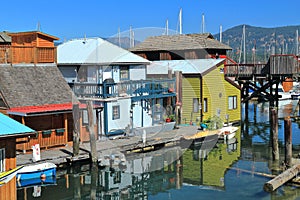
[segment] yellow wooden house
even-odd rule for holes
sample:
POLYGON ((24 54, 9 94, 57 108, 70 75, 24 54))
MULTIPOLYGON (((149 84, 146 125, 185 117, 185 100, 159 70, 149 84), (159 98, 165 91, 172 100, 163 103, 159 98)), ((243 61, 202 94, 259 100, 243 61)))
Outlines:
POLYGON ((224 123, 229 122, 236 122, 240 121, 241 117, 240 88, 235 82, 229 79, 224 76, 224 67, 225 59, 194 59, 192 60, 176 60, 154 61, 148 66, 147 71, 148 77, 155 77, 159 74, 162 76, 168 74, 168 76, 177 74, 176 79, 177 104, 180 108, 179 117, 179 123, 184 124, 198 124, 201 122, 215 116, 219 117, 224 123))

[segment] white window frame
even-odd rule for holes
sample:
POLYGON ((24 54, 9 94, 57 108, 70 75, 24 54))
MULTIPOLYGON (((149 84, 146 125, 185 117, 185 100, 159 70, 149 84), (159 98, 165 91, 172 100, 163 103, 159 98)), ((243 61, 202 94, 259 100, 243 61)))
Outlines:
POLYGON ((193 111, 194 113, 198 113, 199 111, 199 98, 193 98, 193 111))
POLYGON ((112 106, 112 120, 115 120, 120 119, 120 105, 116 105, 112 106), (114 109, 116 109, 116 113, 115 110, 114 109))
POLYGON ((228 96, 228 109, 231 110, 237 109, 237 96, 228 96))
POLYGON ((204 113, 208 112, 208 99, 206 98, 204 98, 203 103, 203 111, 204 113))
POLYGON ((0 151, 0 172, 2 172, 6 171, 5 168, 5 148, 1 148, 0 151))

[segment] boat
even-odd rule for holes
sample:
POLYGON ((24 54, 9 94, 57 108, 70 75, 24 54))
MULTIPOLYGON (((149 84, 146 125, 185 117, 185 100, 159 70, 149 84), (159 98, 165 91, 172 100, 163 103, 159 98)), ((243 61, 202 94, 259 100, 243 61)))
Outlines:
POLYGON ((40 179, 44 179, 47 177, 56 176, 56 166, 54 163, 48 162, 44 162, 42 163, 38 163, 30 165, 27 165, 17 172, 17 180, 20 181, 28 179, 35 179, 39 178, 40 179))
POLYGON ((238 129, 238 127, 232 126, 225 126, 220 129, 220 133, 219 137, 220 139, 229 140, 235 137, 236 132, 238 129))
POLYGON ((54 176, 49 176, 51 177, 47 177, 44 179, 38 178, 30 179, 26 179, 17 181, 17 188, 24 188, 36 186, 43 186, 56 185, 56 177, 54 176))
POLYGON ((15 168, 8 171, 2 172, 0 174, 0 187, 4 185, 9 182, 9 181, 15 177, 19 170, 20 170, 25 166, 19 166, 15 168))

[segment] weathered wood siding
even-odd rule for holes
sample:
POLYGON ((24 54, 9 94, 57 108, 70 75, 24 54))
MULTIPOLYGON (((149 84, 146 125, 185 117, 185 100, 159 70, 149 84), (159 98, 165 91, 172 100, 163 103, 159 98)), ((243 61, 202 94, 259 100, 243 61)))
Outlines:
MULTIPOLYGON (((220 117, 224 122, 226 121, 225 116, 229 114, 229 120, 231 121, 240 120, 240 90, 225 80, 223 70, 224 66, 223 64, 218 67, 205 75, 204 74, 203 81, 203 98, 207 98, 208 102, 208 112, 203 113, 203 119, 205 120, 215 115, 220 117), (229 110, 228 105, 228 96, 237 96, 237 109, 229 110)), ((203 106, 203 101, 202 104, 203 106)))
POLYGON ((182 84, 182 123, 185 123, 196 122, 196 119, 200 117, 200 112, 193 112, 193 98, 199 98, 200 100, 200 76, 198 77, 193 76, 183 75, 182 84))

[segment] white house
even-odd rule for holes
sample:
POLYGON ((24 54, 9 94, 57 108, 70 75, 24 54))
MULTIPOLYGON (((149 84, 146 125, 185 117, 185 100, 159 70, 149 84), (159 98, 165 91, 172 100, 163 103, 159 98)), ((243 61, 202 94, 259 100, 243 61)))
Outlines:
MULTIPOLYGON (((83 102, 87 100, 93 100, 95 104, 102 108, 95 112, 98 128, 98 135, 110 135, 120 133, 120 131, 129 130, 140 127, 149 127, 162 120, 162 113, 157 120, 153 111, 157 103, 163 104, 163 98, 175 97, 175 93, 167 93, 167 86, 172 80, 146 80, 146 71, 150 61, 145 59, 100 38, 85 38, 81 39, 75 39, 64 43, 58 46, 57 53, 57 57, 58 67, 78 98, 83 102), (165 87, 156 87, 164 85, 165 87)), ((86 114, 83 114, 83 126, 87 121, 86 114)))

